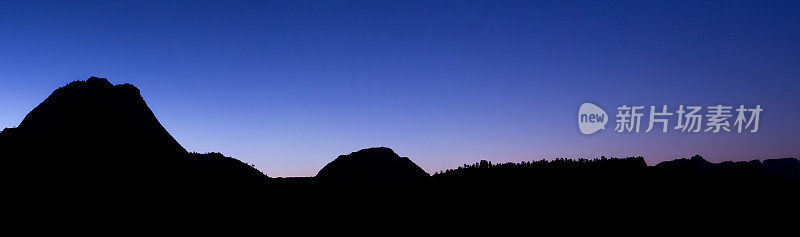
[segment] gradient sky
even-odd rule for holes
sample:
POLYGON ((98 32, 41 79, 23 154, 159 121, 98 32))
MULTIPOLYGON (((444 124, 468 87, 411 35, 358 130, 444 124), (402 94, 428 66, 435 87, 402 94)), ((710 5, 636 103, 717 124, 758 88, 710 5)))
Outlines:
POLYGON ((311 176, 336 156, 369 147, 386 146, 410 158, 430 173, 483 159, 495 162, 606 156, 644 156, 649 163, 700 154, 714 162, 800 156, 800 34, 800 1, 614 1, 284 1, 262 2, 216 1, 4 1, 0 3, 0 127, 13 127, 55 89, 72 81, 100 75, 115 84, 130 83, 139 87, 145 100, 167 130, 188 150, 202 152, 218 151, 254 165, 271 176, 311 176), (655 105, 763 105, 758 134, 685 134, 672 130, 667 133, 618 134, 610 130, 587 136, 578 132, 576 112, 582 102, 596 103, 613 115, 620 104, 655 105))

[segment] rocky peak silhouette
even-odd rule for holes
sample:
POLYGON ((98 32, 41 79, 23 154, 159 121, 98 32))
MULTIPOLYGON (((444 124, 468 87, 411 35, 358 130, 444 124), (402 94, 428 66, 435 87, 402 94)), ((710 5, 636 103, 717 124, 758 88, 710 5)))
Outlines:
POLYGON ((156 118, 135 86, 128 84, 114 85, 104 78, 92 77, 85 81, 75 81, 57 89, 25 117, 18 127, 4 129, 0 134, 0 151, 5 165, 0 173, 9 174, 16 180, 31 180, 38 184, 61 184, 55 186, 64 187, 79 184, 94 187, 142 186, 148 188, 156 186, 165 187, 190 186, 202 189, 212 186, 223 187, 263 185, 268 177, 250 165, 218 153, 207 154, 189 153, 172 137, 156 118))
POLYGON ((77 151, 81 156, 104 155, 121 151, 144 154, 186 153, 185 149, 166 131, 146 104, 138 89, 130 84, 113 85, 105 78, 92 77, 85 81, 76 81, 56 90, 46 99, 26 116, 17 128, 7 129, 0 135, 14 140, 20 147, 45 147, 58 150, 60 155, 77 151))
POLYGON ((109 88, 114 86, 105 78, 100 78, 92 76, 86 81, 87 86, 91 88, 109 88))

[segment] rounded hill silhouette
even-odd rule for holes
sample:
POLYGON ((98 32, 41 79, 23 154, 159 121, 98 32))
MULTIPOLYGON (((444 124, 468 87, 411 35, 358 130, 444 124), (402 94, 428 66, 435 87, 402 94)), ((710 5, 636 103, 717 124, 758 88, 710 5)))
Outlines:
POLYGON ((427 173, 408 158, 397 155, 392 149, 384 147, 378 147, 359 150, 348 155, 341 155, 321 169, 315 177, 322 182, 329 183, 368 184, 390 182, 407 181, 421 178, 430 177, 427 173))

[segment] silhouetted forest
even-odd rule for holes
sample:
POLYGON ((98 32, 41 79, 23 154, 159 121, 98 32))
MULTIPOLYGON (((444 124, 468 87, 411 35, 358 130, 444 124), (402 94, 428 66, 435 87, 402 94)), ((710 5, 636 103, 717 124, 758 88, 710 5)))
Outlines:
POLYGON ((455 169, 449 169, 443 172, 437 174, 443 175, 457 173, 467 169, 486 169, 490 168, 495 169, 524 169, 547 168, 642 168, 647 167, 643 157, 631 157, 622 159, 618 158, 608 158, 604 157, 593 159, 577 159, 557 158, 553 160, 523 161, 518 163, 510 162, 494 164, 490 161, 482 160, 473 164, 465 164, 455 169))

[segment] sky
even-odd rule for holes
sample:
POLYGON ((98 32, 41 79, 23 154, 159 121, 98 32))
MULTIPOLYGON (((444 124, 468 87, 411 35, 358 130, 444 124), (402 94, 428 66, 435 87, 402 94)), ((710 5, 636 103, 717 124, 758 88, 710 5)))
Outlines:
POLYGON ((643 156, 649 164, 700 154, 712 162, 791 157, 800 157, 800 95, 800 1, 679 1, 658 1, 0 1, 0 127, 14 127, 57 87, 92 76, 105 77, 115 84, 130 83, 137 86, 160 122, 188 151, 219 152, 251 164, 270 176, 312 176, 335 157, 369 147, 388 146, 432 173, 485 159, 496 163, 547 159, 643 156), (681 105, 725 105, 763 108, 757 133, 684 133, 677 130, 645 133, 647 112, 641 133, 615 132, 613 120, 599 133, 584 135, 578 130, 577 108, 586 101, 602 107, 613 119, 619 105, 667 105, 670 111, 681 105))

